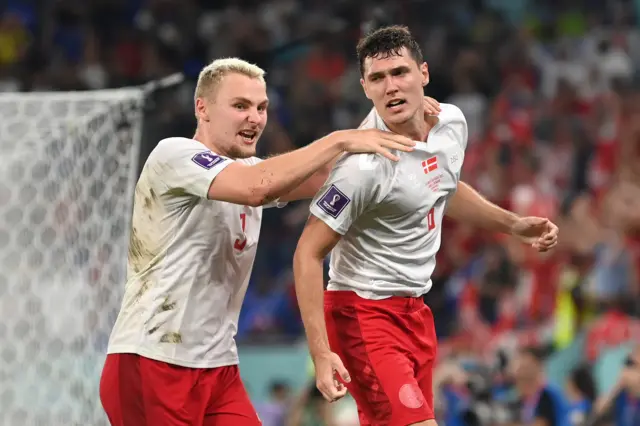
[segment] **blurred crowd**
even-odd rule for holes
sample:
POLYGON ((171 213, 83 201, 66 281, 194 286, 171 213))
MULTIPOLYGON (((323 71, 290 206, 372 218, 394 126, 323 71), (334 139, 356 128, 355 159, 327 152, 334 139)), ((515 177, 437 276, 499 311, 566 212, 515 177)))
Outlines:
MULTIPOLYGON (((271 102, 269 124, 258 149, 262 156, 301 147, 333 130, 357 126, 371 107, 361 91, 354 47, 360 35, 374 27, 391 23, 408 25, 421 44, 432 76, 426 94, 462 108, 469 125, 469 140, 462 177, 492 201, 521 214, 548 216, 560 226, 560 248, 542 257, 506 237, 484 233, 446 221, 433 289, 426 299, 434 312, 444 360, 471 353, 492 360, 501 349, 533 345, 562 349, 580 333, 586 333, 586 358, 592 363, 603 349, 640 338, 640 279, 640 36, 635 2, 622 0, 448 0, 375 0, 215 0, 0 0, 0 91, 89 90, 135 85, 177 72, 185 73, 187 81, 155 105, 155 134, 162 136, 193 136, 192 93, 199 69, 217 57, 239 56, 266 69, 271 102)), ((308 205, 300 201, 280 211, 265 211, 260 247, 241 320, 238 341, 252 342, 299 338, 303 335, 289 268, 297 240, 308 213, 308 205)))
MULTIPOLYGON (((469 358, 460 358, 443 362, 436 367, 434 377, 434 393, 436 417, 440 426, 526 426, 533 425, 562 426, 640 426, 640 346, 636 346, 626 358, 613 386, 605 392, 598 392, 598 386, 587 364, 576 366, 568 375, 562 386, 556 385, 547 380, 544 366, 545 350, 529 346, 520 348, 509 356, 501 352, 494 365, 480 364, 469 358)), ((269 400, 259 403, 256 408, 265 426, 359 426, 357 411, 353 400, 348 396, 334 404, 326 402, 311 379, 308 385, 295 393, 285 382, 276 381, 271 384, 269 400)))

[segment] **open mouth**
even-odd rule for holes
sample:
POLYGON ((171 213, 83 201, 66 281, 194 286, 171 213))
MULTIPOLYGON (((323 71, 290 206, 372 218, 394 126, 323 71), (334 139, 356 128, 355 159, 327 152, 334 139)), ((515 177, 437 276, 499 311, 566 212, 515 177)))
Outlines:
POLYGON ((249 144, 254 142, 257 136, 257 131, 249 130, 242 130, 237 134, 242 138, 245 143, 249 144))
POLYGON ((387 103, 386 106, 388 108, 392 109, 397 108, 406 103, 407 102, 403 99, 393 99, 387 103))

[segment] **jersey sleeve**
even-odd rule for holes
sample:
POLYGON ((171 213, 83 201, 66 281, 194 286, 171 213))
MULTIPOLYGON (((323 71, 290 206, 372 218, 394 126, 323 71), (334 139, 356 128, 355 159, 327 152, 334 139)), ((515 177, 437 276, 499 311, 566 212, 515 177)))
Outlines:
POLYGON ((207 198, 210 185, 217 175, 235 160, 214 153, 198 142, 186 139, 162 141, 150 162, 149 166, 153 168, 166 186, 167 190, 180 189, 187 193, 203 198, 207 198))
POLYGON ((325 183, 312 201, 309 212, 324 222, 337 233, 344 235, 359 216, 382 200, 385 195, 384 183, 388 173, 388 167, 372 154, 358 154, 354 155, 346 155, 337 162, 325 183))

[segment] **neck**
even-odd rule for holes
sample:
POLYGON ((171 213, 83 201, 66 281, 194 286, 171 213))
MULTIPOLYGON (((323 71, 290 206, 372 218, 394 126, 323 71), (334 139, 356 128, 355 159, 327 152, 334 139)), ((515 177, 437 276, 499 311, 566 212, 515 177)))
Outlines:
POLYGON ((230 158, 234 158, 230 153, 221 148, 215 141, 207 136, 208 133, 203 130, 201 126, 198 126, 195 133, 193 139, 198 141, 203 144, 213 152, 217 154, 225 156, 230 158))
POLYGON ((419 109, 411 119, 404 123, 387 125, 388 128, 393 132, 409 138, 416 141, 426 141, 429 132, 435 124, 431 117, 425 122, 423 109, 419 109))

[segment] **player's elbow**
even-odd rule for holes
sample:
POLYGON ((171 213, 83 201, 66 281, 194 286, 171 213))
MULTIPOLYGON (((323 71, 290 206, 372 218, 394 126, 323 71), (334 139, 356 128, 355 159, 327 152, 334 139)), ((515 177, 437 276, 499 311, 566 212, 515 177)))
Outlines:
POLYGON ((277 185, 270 179, 263 174, 261 169, 257 169, 258 173, 252 173, 249 180, 247 187, 248 192, 247 197, 247 203, 249 206, 256 207, 262 206, 270 203, 276 199, 281 195, 277 189, 277 185))
POLYGON ((207 196, 209 200, 216 200, 254 207, 258 207, 268 203, 268 196, 266 192, 238 182, 227 186, 220 184, 211 186, 207 196))
POLYGON ((257 207, 265 205, 277 198, 272 195, 273 191, 272 186, 269 182, 262 179, 259 176, 255 177, 252 176, 245 186, 245 204, 252 207, 257 207))
POLYGON ((251 207, 259 207, 268 204, 271 200, 267 191, 256 189, 250 189, 247 195, 246 204, 251 207))

